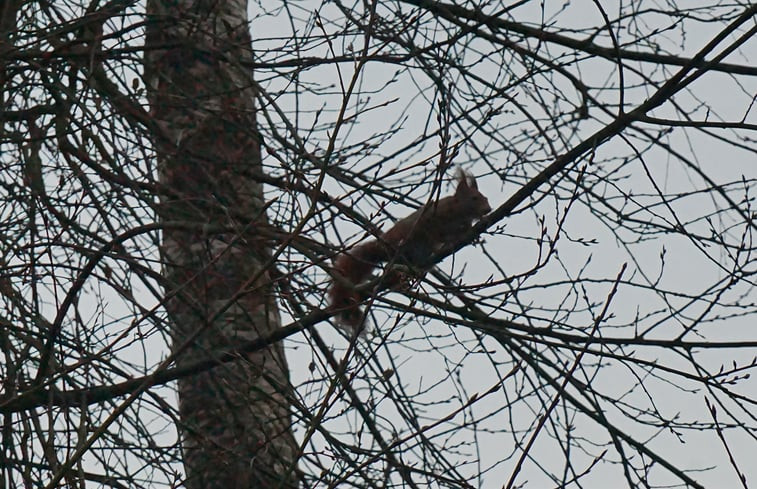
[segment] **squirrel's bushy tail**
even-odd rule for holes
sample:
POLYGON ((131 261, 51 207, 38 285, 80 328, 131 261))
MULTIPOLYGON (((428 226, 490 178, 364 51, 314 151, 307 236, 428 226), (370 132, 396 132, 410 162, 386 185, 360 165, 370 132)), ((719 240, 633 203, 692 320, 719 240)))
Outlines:
POLYGON ((377 241, 369 241, 339 255, 334 263, 334 271, 339 275, 335 279, 329 291, 329 297, 331 306, 339 311, 337 318, 338 322, 355 330, 361 327, 364 319, 362 310, 358 305, 363 299, 355 287, 369 277, 374 268, 381 262, 386 260, 386 248, 377 241))

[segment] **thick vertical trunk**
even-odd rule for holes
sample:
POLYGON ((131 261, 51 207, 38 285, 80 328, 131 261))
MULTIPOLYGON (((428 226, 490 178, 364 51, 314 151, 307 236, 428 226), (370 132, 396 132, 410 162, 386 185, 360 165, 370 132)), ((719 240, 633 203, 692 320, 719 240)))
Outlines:
MULTIPOLYGON (((266 268, 270 252, 267 241, 255 238, 255 225, 266 222, 261 187, 251 176, 261 168, 260 145, 255 122, 254 91, 250 70, 239 63, 252 60, 245 1, 149 0, 145 67, 152 113, 168 140, 157 138, 160 183, 169 191, 160 197, 160 219, 171 224, 163 231, 162 256, 167 284, 167 306, 175 351, 179 351, 179 364, 195 361, 215 351, 268 333, 281 326, 266 268), (216 232, 220 226, 229 232, 216 232)), ((288 400, 288 370, 281 343, 179 382, 180 421, 188 488, 296 487, 298 480, 294 461, 297 447, 292 436, 288 400)))

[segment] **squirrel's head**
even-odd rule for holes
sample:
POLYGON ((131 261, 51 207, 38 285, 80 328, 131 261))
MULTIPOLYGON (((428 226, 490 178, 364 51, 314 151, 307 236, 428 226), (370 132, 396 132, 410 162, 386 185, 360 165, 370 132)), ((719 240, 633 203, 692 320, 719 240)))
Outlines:
POLYGON ((458 185, 455 194, 456 200, 463 204, 469 217, 476 218, 480 218, 492 210, 487 198, 478 190, 475 178, 460 169, 458 172, 458 185))

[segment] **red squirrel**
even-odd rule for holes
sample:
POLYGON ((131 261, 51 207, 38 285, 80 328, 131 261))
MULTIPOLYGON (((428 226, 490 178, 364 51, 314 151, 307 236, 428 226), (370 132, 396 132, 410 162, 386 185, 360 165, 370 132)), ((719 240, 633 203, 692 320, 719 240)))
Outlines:
POLYGON ((332 307, 339 310, 337 318, 338 323, 349 328, 354 332, 362 329, 364 316, 359 304, 364 298, 354 288, 369 278, 375 268, 381 263, 395 261, 411 265, 421 263, 447 245, 455 244, 472 226, 473 222, 491 211, 487 198, 479 192, 475 179, 464 171, 459 171, 457 188, 454 194, 428 204, 395 223, 393 227, 380 235, 377 239, 368 241, 338 255, 334 262, 334 270, 339 276, 334 281, 329 291, 330 302, 332 307))

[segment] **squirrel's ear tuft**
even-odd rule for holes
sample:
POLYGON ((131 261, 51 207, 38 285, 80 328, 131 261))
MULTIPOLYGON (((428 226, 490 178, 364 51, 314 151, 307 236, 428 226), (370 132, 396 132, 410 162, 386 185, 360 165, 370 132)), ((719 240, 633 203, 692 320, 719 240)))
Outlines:
POLYGON ((461 167, 457 167, 456 172, 456 177, 458 181, 458 190, 470 188, 474 189, 478 189, 476 179, 471 175, 465 171, 461 167))
POLYGON ((468 186, 474 189, 478 189, 476 180, 472 175, 466 174, 468 186))
POLYGON ((457 191, 469 187, 469 175, 461 168, 457 166, 456 173, 456 178, 458 182, 457 191))

